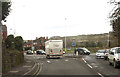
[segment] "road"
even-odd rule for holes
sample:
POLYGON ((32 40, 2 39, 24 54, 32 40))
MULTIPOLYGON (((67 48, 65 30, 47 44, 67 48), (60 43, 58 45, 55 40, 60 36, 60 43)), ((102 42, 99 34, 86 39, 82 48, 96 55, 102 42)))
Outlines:
MULTIPOLYGON (((95 54, 86 55, 75 57, 74 58, 72 54, 68 54, 64 55, 65 56, 61 59, 47 59, 46 60, 45 55, 37 55, 33 54, 35 55, 25 55, 25 59, 27 63, 27 65, 24 65, 22 69, 25 70, 21 73, 19 73, 19 72, 15 74, 15 73, 13 74, 12 72, 12 75, 33 75, 44 76, 45 75, 49 76, 54 75, 58 76, 58 75, 60 76, 64 75, 69 76, 67 75, 72 76, 80 76, 78 75, 82 76, 99 77, 117 77, 117 75, 120 75, 120 68, 115 69, 114 67, 109 65, 108 61, 106 61, 102 59, 97 59, 95 58, 95 54), (30 71, 24 71, 28 69, 30 71), (35 63, 30 63, 30 62, 34 62, 35 63), (32 65, 34 66, 31 66, 32 65)), ((16 70, 18 70, 22 67, 20 67, 16 70)))
MULTIPOLYGON (((41 69, 39 73, 39 75, 98 75, 97 72, 96 72, 87 66, 82 59, 83 58, 72 58, 64 57, 61 59, 46 59, 45 56, 37 55, 33 57, 38 60, 36 61, 40 63, 40 68, 41 66, 40 70, 41 69)), ((32 60, 32 55, 31 58, 32 60)))
POLYGON ((95 70, 99 72, 103 75, 109 75, 107 76, 114 75, 120 75, 120 67, 116 68, 115 68, 111 65, 108 64, 110 63, 106 60, 102 59, 97 59, 95 58, 95 54, 90 54, 92 55, 87 56, 89 55, 83 56, 83 59, 95 70))

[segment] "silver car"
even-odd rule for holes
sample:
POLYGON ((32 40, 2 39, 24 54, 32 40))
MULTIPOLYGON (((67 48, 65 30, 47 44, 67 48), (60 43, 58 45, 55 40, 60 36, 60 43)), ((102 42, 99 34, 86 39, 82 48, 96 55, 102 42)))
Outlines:
POLYGON ((104 58, 105 54, 104 55, 105 51, 106 50, 98 50, 96 53, 96 58, 104 58))

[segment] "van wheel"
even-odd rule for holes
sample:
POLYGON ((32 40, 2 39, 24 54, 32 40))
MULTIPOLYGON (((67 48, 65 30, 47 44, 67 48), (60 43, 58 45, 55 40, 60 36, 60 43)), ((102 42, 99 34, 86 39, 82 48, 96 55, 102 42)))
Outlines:
POLYGON ((117 68, 117 64, 115 60, 113 63, 114 68, 117 68))

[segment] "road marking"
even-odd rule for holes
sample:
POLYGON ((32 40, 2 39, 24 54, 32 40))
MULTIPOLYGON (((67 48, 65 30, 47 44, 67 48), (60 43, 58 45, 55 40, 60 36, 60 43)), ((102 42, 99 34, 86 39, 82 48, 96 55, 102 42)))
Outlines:
POLYGON ((35 68, 36 64, 37 63, 35 63, 32 69, 24 74, 25 75, 27 75, 29 73, 35 68))
POLYGON ((86 63, 87 63, 84 59, 83 57, 82 60, 86 63))
POLYGON ((67 61, 69 60, 64 60, 67 61))
POLYGON ((88 64, 87 64, 91 69, 92 67, 92 66, 88 64))
POLYGON ((40 69, 36 75, 36 76, 39 75, 42 70, 42 64, 40 68, 40 69))
POLYGON ((37 63, 38 69, 37 67, 36 73, 35 71, 33 75, 37 74, 37 73, 39 70, 39 65, 41 64, 37 63))
POLYGON ((32 66, 22 66, 25 67, 29 67, 30 68, 32 66))
POLYGON ((98 71, 98 75, 100 75, 101 77, 105 77, 100 73, 98 71))
POLYGON ((47 61, 47 63, 52 63, 49 61, 47 61))
POLYGON ((8 71, 11 73, 17 73, 19 71, 8 71))
POLYGON ((91 68, 94 68, 86 62, 84 58, 81 59, 91 68))

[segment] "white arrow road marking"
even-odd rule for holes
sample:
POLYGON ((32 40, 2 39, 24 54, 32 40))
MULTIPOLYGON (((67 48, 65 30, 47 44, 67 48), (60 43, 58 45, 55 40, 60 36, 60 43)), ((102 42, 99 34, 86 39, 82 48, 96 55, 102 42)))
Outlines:
POLYGON ((47 63, 52 63, 49 61, 47 61, 47 63))
POLYGON ((67 59, 64 61, 69 61, 67 59))

